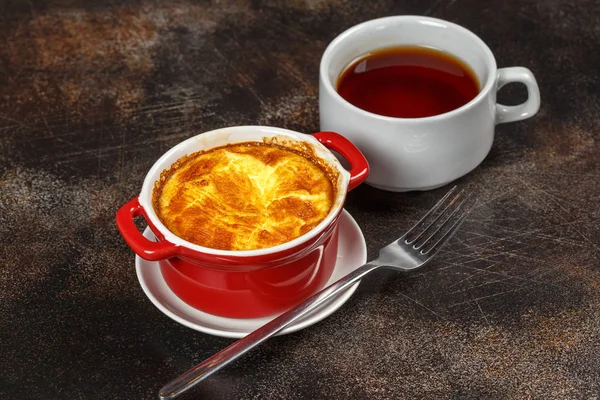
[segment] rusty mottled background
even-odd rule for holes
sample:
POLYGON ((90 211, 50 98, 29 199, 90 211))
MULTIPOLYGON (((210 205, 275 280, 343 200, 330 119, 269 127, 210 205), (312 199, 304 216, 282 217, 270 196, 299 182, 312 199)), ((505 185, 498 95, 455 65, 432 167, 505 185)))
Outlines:
MULTIPOLYGON (((163 152, 194 133, 237 124, 269 124, 307 132, 318 131, 317 83, 319 58, 328 42, 343 30, 364 20, 395 14, 426 14, 462 24, 482 37, 495 53, 499 66, 527 65, 539 79, 543 106, 535 119, 498 126, 494 148, 482 165, 458 183, 477 192, 481 202, 458 236, 436 261, 410 276, 383 271, 361 283, 360 289, 340 311, 309 329, 272 340, 181 398, 236 399, 382 399, 417 398, 464 399, 596 399, 600 398, 600 1, 594 0, 534 0, 278 1, 186 1, 17 0, 0 2, 0 391, 4 399, 151 399, 165 382, 232 342, 189 330, 166 317, 144 296, 135 276, 134 257, 114 227, 116 209, 139 192, 145 172, 163 152)), ((410 226, 446 189, 423 193, 391 194, 364 186, 349 195, 347 207, 364 231, 370 256, 410 226)), ((526 92, 517 86, 501 91, 500 100, 513 104, 523 100, 526 92)))

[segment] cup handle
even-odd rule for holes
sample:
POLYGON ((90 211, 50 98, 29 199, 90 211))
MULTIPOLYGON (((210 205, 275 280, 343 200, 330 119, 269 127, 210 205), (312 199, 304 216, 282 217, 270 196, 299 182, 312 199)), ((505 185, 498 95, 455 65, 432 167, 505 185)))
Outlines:
POLYGON ((348 187, 348 191, 352 190, 366 179, 369 173, 369 166, 365 157, 355 145, 342 135, 334 132, 320 132, 311 134, 326 147, 335 151, 344 157, 350 165, 350 181, 348 187))
POLYGON ((178 246, 164 240, 157 242, 151 241, 144 237, 133 221, 134 217, 141 216, 145 217, 142 207, 139 202, 139 198, 135 197, 119 209, 116 215, 116 224, 123 237, 132 250, 140 257, 150 261, 156 261, 172 257, 177 255, 178 246))
POLYGON ((497 91, 507 84, 512 83, 522 83, 526 85, 528 94, 528 98, 524 103, 514 106, 509 106, 501 104, 496 104, 496 114, 495 123, 497 124, 522 120, 534 116, 538 111, 540 107, 540 94, 538 85, 533 74, 529 69, 522 67, 512 67, 508 68, 498 68, 497 91))

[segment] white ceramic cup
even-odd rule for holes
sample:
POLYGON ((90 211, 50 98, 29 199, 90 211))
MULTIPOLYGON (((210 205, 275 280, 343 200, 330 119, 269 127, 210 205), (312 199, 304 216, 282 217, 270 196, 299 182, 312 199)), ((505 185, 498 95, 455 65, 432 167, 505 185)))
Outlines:
POLYGON ((319 97, 321 130, 338 132, 352 141, 365 155, 371 167, 366 183, 377 188, 393 191, 427 190, 442 186, 468 173, 481 163, 491 148, 496 124, 526 119, 536 114, 540 105, 540 97, 538 85, 531 71, 523 67, 497 68, 495 58, 486 44, 472 32, 458 25, 442 20, 419 16, 394 16, 364 22, 345 31, 331 42, 322 56, 320 67, 320 82, 319 97), (337 80, 346 67, 357 58, 371 51, 401 45, 417 45, 434 47, 454 55, 470 66, 478 79, 481 90, 475 98, 463 106, 447 113, 429 117, 408 119, 383 116, 360 109, 343 99, 336 91, 337 80), (514 82, 526 84, 528 99, 520 105, 508 106, 496 103, 496 96, 499 89, 505 85, 514 82))

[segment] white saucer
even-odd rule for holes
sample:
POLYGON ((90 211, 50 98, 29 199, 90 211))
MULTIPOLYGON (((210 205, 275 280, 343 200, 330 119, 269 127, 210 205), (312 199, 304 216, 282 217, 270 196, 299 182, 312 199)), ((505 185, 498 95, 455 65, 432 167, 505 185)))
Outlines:
MULTIPOLYGON (((270 321, 273 317, 250 319, 236 319, 220 317, 200 311, 186 304, 173 293, 164 281, 157 262, 148 261, 136 256, 136 270, 139 281, 144 292, 156 307, 173 320, 193 329, 212 335, 233 338, 240 338, 255 330, 270 321)), ((327 285, 332 283, 366 263, 367 259, 367 251, 364 237, 358 225, 347 211, 343 209, 339 222, 339 244, 337 260, 334 271, 327 285)), ((342 306, 351 296, 357 288, 360 282, 358 282, 318 308, 296 323, 283 330, 280 334, 291 333, 315 324, 330 315, 342 306)), ((145 237, 154 240, 154 236, 148 228, 144 232, 145 237)))

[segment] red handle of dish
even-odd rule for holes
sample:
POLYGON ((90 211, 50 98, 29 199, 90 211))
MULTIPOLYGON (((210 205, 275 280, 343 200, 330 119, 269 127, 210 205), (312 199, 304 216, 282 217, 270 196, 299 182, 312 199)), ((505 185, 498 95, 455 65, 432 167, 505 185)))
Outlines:
POLYGON ((352 190, 366 179, 369 173, 369 166, 365 157, 355 145, 342 135, 334 132, 319 132, 312 135, 320 142, 320 143, 342 155, 349 163, 351 167, 349 171, 351 176, 348 188, 348 191, 352 190))
POLYGON ((140 257, 150 261, 156 261, 172 257, 176 255, 179 247, 165 240, 157 242, 151 241, 144 237, 132 220, 139 215, 145 217, 143 209, 139 202, 139 198, 135 197, 119 209, 116 215, 116 224, 123 237, 132 250, 140 257))

